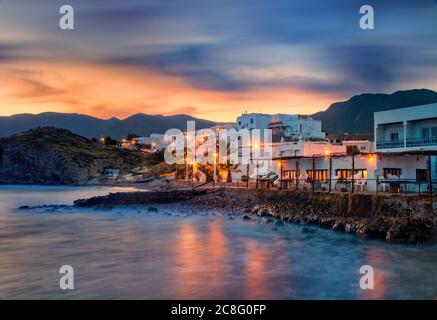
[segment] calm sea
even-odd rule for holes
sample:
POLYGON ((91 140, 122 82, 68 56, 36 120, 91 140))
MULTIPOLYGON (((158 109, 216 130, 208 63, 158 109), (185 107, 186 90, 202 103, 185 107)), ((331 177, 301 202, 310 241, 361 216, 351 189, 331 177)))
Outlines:
POLYGON ((239 216, 223 216, 213 210, 206 212, 178 209, 169 205, 157 206, 158 212, 149 212, 146 207, 102 211, 51 207, 26 211, 15 209, 21 205, 72 204, 73 200, 127 189, 87 187, 35 187, 1 186, 0 191, 0 299, 79 299, 101 299, 106 298, 129 299, 369 299, 437 299, 437 245, 391 245, 381 241, 363 240, 351 235, 313 227, 309 229, 299 225, 282 224, 264 219, 244 220, 239 216), (64 291, 59 288, 59 267, 70 264, 74 269, 75 290, 64 291), (360 277, 359 268, 363 265, 371 265, 375 272, 373 290, 361 290, 359 284, 360 277))

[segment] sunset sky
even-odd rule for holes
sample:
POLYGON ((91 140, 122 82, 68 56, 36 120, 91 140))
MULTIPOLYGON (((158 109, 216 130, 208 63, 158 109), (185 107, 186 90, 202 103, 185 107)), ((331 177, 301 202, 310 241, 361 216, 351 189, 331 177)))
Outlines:
POLYGON ((377 0, 373 1, 341 0, 324 1, 270 0, 71 0, 0 0, 0 115, 51 111, 83 113, 103 118, 116 117, 123 118, 135 113, 161 114, 165 115, 183 113, 217 121, 233 121, 241 112, 288 113, 311 113, 322 110, 334 102, 346 99, 355 94, 370 92, 390 93, 399 90, 418 88, 437 89, 437 0, 377 0), (68 3, 75 8, 75 31, 64 31, 59 28, 59 7, 68 3), (372 4, 375 10, 375 30, 362 31, 359 27, 359 9, 362 4, 372 4))

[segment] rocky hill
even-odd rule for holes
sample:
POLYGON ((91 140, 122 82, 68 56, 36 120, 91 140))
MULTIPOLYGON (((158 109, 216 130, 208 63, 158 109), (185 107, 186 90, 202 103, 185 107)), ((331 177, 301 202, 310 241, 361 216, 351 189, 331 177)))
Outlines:
POLYGON ((117 149, 113 147, 105 146, 75 134, 65 129, 59 129, 51 127, 45 127, 32 130, 6 138, 0 139, 0 183, 35 184, 82 184, 103 173, 108 168, 130 168, 139 165, 145 159, 141 153, 117 149))

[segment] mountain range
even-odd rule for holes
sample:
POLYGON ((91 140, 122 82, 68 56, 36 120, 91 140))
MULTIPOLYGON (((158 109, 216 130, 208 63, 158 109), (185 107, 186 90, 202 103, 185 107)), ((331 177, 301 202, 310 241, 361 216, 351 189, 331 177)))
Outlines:
POLYGON ((110 136, 117 139, 125 137, 130 133, 134 133, 141 136, 148 136, 152 133, 165 133, 167 129, 176 128, 185 131, 187 121, 192 120, 196 122, 196 129, 208 128, 213 126, 217 123, 211 121, 200 119, 187 115, 182 114, 169 116, 157 115, 136 114, 122 120, 115 118, 105 120, 86 115, 79 114, 59 113, 48 112, 39 114, 20 114, 7 117, 0 117, 0 137, 9 136, 13 134, 22 132, 33 128, 51 126, 67 129, 82 136, 90 138, 104 136, 110 136))
MULTIPOLYGON (((168 116, 158 115, 136 114, 122 120, 115 118, 105 120, 86 115, 79 114, 59 113, 48 112, 39 114, 22 114, 0 117, 0 138, 38 127, 52 126, 67 129, 77 134, 90 138, 104 136, 109 136, 119 139, 133 133, 146 137, 152 133, 162 133, 171 128, 186 130, 186 121, 191 120, 196 121, 196 129, 208 128, 217 124, 212 121, 197 118, 184 114, 168 116)), ((362 94, 354 96, 346 101, 334 103, 324 111, 313 114, 314 118, 322 121, 322 130, 328 133, 373 133, 373 112, 425 104, 437 103, 437 92, 426 89, 414 89, 412 90, 400 91, 390 94, 362 94)))

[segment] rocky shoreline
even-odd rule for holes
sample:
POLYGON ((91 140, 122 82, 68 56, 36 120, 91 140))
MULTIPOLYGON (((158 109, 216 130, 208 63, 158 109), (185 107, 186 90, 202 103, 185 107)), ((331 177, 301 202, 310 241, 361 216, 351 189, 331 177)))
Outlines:
POLYGON ((173 203, 186 207, 197 208, 203 210, 219 210, 229 214, 239 214, 249 220, 251 214, 259 216, 277 218, 287 222, 309 225, 315 225, 356 234, 362 237, 377 238, 397 243, 417 243, 424 242, 431 237, 435 225, 437 213, 436 207, 437 199, 430 197, 380 196, 357 194, 336 194, 301 192, 287 192, 263 190, 231 189, 224 188, 206 189, 199 188, 178 190, 140 192, 116 193, 105 196, 79 200, 75 202, 75 207, 92 207, 109 209, 116 206, 149 205, 167 203, 173 203))

